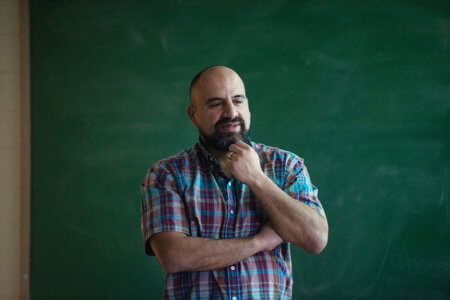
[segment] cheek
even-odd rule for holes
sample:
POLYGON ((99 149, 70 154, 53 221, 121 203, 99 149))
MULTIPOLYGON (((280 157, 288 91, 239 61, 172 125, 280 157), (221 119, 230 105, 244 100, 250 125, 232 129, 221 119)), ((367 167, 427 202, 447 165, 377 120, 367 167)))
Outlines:
POLYGON ((217 122, 219 119, 213 114, 204 114, 201 119, 200 117, 198 120, 198 126, 202 128, 201 129, 207 133, 212 133, 214 130, 214 126, 217 122))

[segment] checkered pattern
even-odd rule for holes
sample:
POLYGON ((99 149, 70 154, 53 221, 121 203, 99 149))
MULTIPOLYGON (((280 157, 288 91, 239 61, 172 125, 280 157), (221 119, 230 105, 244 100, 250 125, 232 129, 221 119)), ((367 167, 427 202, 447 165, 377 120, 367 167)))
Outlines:
MULTIPOLYGON (((221 170, 215 158, 208 153, 201 144, 198 143, 176 155, 160 161, 150 168, 141 187, 142 199, 141 207, 142 217, 142 232, 147 254, 154 255, 148 243, 151 236, 159 232, 168 231, 182 232, 190 236, 214 239, 226 239, 251 236, 257 233, 268 219, 267 215, 247 185, 233 179, 229 180, 221 170)), ((183 272, 166 275, 165 298, 176 299, 243 299, 291 299, 293 285, 290 248, 289 243, 283 243, 271 251, 261 252, 232 266, 217 270, 197 272, 183 272)), ((320 214, 326 216, 318 199, 316 187, 312 184, 302 159, 292 153, 260 144, 251 143, 253 147, 259 155, 263 172, 283 190, 292 197, 307 204, 320 214)))

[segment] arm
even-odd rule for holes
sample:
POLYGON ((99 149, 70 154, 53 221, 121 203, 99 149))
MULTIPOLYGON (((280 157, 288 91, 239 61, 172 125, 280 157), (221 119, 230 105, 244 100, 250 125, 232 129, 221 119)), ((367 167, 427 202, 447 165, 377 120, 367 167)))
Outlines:
POLYGON ((285 241, 290 242, 309 253, 314 254, 320 253, 326 247, 328 236, 328 225, 326 219, 307 205, 291 197, 282 190, 269 178, 264 174, 261 168, 258 155, 252 147, 240 141, 230 146, 230 148, 233 153, 232 160, 227 160, 226 163, 235 178, 248 185, 267 213, 276 231, 285 241))
POLYGON ((251 237, 228 239, 209 239, 205 238, 191 237, 179 232, 163 232, 155 234, 150 240, 150 244, 155 253, 158 260, 165 272, 170 273, 189 271, 198 271, 218 269, 232 265, 245 259, 261 251, 270 251, 283 241, 270 226, 270 224, 266 224, 257 234, 251 237))
POLYGON ((284 240, 292 243, 309 253, 314 254, 320 253, 325 247, 327 243, 328 233, 328 225, 326 219, 307 205, 293 198, 280 189, 280 188, 265 175, 257 179, 249 186, 257 198, 262 204, 270 219, 273 223, 275 229, 284 240))
POLYGON ((168 273, 187 271, 214 270, 239 262, 261 251, 270 251, 283 241, 268 223, 253 237, 220 240, 192 237, 187 236, 187 220, 183 203, 178 192, 176 179, 169 170, 163 166, 154 166, 148 173, 141 187, 141 211, 142 215, 141 224, 142 233, 148 255, 152 253, 147 245, 151 247, 162 267, 168 273))

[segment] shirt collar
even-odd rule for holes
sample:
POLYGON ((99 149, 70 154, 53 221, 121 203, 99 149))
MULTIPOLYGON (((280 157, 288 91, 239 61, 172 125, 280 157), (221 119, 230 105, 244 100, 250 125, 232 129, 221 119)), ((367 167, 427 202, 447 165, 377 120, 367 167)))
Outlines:
POLYGON ((205 147, 201 138, 199 136, 199 140, 196 146, 198 150, 201 154, 209 163, 218 165, 218 163, 214 156, 207 151, 205 147))

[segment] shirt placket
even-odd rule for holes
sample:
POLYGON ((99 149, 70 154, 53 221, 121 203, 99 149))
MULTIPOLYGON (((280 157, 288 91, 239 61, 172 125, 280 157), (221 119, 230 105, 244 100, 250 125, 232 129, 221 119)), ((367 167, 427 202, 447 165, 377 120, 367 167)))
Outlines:
MULTIPOLYGON (((236 193, 236 184, 239 184, 235 179, 227 180, 223 178, 223 186, 224 188, 222 192, 224 196, 226 212, 225 210, 225 222, 224 238, 230 239, 236 237, 236 229, 235 231, 237 213, 236 208, 237 204, 236 193)), ((239 263, 229 266, 226 271, 227 275, 227 294, 229 299, 235 300, 240 299, 240 291, 241 289, 239 279, 239 263)))

